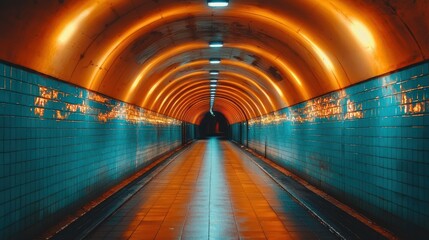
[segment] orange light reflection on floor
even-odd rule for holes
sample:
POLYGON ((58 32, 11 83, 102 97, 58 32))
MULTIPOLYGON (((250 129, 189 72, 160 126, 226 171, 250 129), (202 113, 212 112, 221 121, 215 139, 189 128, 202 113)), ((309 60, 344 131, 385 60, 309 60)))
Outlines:
POLYGON ((285 191, 252 162, 246 154, 230 142, 222 141, 217 138, 197 141, 180 155, 112 215, 103 222, 89 235, 89 239, 101 238, 118 239, 265 239, 301 239, 312 238, 335 239, 335 235, 313 217, 306 209, 301 206, 285 191))

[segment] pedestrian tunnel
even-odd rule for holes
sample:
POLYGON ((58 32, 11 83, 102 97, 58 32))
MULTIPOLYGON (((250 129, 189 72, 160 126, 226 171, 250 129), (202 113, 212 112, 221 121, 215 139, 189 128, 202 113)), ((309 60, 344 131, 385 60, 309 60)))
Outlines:
MULTIPOLYGON (((429 1, 358 1, 228 0, 185 0, 21 1, 3 0, 0 7, 0 239, 25 239, 40 238, 60 224, 86 211, 89 203, 95 202, 134 176, 164 159, 173 161, 164 169, 193 169, 194 163, 204 173, 222 176, 217 185, 196 176, 190 178, 204 183, 195 185, 195 194, 206 186, 224 198, 230 197, 231 212, 246 210, 235 207, 234 192, 259 198, 251 192, 236 190, 248 185, 232 180, 245 175, 248 181, 260 182, 254 188, 273 187, 262 192, 274 216, 284 216, 289 201, 275 201, 272 196, 284 196, 288 184, 281 183, 282 191, 259 175, 271 173, 261 161, 259 171, 249 165, 260 157, 321 192, 373 222, 386 238, 423 238, 429 231, 429 32, 429 1), (217 189, 218 185, 229 186, 228 195, 217 189), (181 159, 189 155, 189 161, 181 159)), ((284 236, 267 234, 288 225, 280 217, 274 227, 256 213, 262 233, 247 236, 265 238, 284 236)), ((150 197, 152 189, 163 196, 155 183, 177 178, 161 172, 138 199, 150 197)), ((220 226, 195 237, 214 238, 227 226, 220 226)), ((240 214, 234 214, 236 235, 230 234, 233 238, 246 238, 239 231, 240 214)), ((313 207, 302 202, 296 206, 316 216, 313 207)), ((289 238, 303 239, 308 235, 302 234, 288 234, 289 238)), ((250 197, 244 203, 254 207, 259 203, 250 197)), ((331 232, 342 228, 328 222, 322 225, 332 227, 331 232)), ((328 238, 322 230, 310 233, 328 238)), ((282 179, 287 173, 272 175, 274 179, 282 179)), ((220 200, 202 197, 202 202, 220 200)), ((192 213, 190 205, 185 205, 186 213, 192 213)), ((297 224, 307 230, 313 222, 309 225, 297 224)))

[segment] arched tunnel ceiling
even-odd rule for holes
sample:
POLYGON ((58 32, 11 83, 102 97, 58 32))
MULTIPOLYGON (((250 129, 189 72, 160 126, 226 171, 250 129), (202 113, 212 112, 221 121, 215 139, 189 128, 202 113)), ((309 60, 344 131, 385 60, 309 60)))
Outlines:
POLYGON ((230 123, 246 120, 365 80, 427 59, 429 54, 429 1, 423 0, 409 1, 338 0, 310 1, 282 0, 230 0, 230 6, 221 9, 209 8, 204 0, 185 0, 179 1, 157 0, 124 0, 88 1, 84 0, 28 1, 5 0, 0 2, 0 59, 16 64, 127 102, 182 120, 198 124, 210 107, 210 78, 218 78, 213 109, 223 113, 230 123), (223 48, 209 48, 208 41, 219 40, 224 42, 223 48), (210 65, 208 58, 222 58, 221 64, 210 65), (219 76, 209 76, 209 70, 219 70, 219 76))

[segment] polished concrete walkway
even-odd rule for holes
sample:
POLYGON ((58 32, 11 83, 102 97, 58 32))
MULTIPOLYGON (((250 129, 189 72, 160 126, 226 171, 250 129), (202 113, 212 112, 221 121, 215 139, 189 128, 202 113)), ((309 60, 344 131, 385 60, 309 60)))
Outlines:
POLYGON ((334 235, 296 202, 278 185, 250 160, 248 156, 232 143, 213 138, 208 140, 198 141, 180 155, 148 184, 89 235, 86 239, 337 239, 334 235))

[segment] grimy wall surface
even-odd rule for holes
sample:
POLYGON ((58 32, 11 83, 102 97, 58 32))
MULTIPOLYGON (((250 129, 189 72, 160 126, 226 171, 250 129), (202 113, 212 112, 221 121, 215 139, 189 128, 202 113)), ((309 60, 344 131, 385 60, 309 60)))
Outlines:
POLYGON ((233 140, 246 145, 247 129, 249 139, 248 146, 269 158, 334 196, 362 211, 381 222, 399 228, 407 228, 411 232, 420 228, 429 229, 429 155, 429 63, 425 62, 402 70, 361 83, 282 110, 245 123, 232 125, 233 140))
POLYGON ((146 111, 137 107, 102 96, 84 89, 0 62, 0 229, 0 239, 15 239, 27 236, 36 236, 44 229, 99 195, 128 176, 150 163, 154 158, 171 150, 182 144, 182 122, 146 111))

